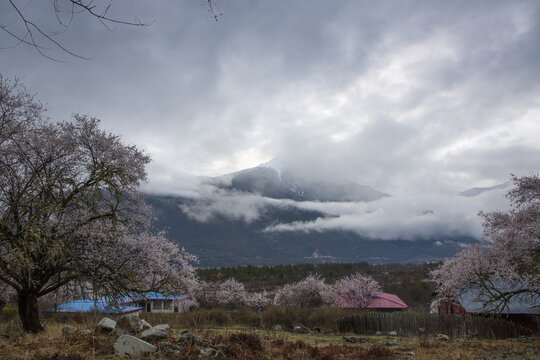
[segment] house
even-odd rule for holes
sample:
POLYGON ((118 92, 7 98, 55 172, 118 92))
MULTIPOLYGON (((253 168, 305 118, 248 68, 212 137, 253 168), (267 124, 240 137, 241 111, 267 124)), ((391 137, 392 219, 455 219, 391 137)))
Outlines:
POLYGON ((540 298, 531 296, 530 294, 524 293, 518 294, 512 297, 500 310, 488 302, 488 297, 478 289, 473 288, 463 292, 453 301, 445 301, 435 300, 432 304, 431 312, 434 313, 456 315, 460 316, 464 318, 468 316, 481 316, 498 315, 505 319, 535 331, 540 331, 540 298))
POLYGON ((124 297, 122 304, 130 305, 143 308, 142 312, 167 313, 175 313, 187 311, 189 310, 188 296, 180 295, 166 295, 156 292, 150 292, 142 294, 137 294, 133 296, 124 297))
POLYGON ((49 307, 42 310, 44 312, 79 313, 94 313, 117 314, 135 313, 145 310, 141 307, 121 304, 112 304, 104 298, 100 298, 95 300, 89 299, 76 300, 49 307))
POLYGON ((41 311, 48 312, 81 313, 79 312, 96 313, 122 314, 140 312, 171 313, 177 313, 189 310, 188 296, 179 296, 167 295, 156 292, 149 292, 147 293, 138 293, 128 296, 119 297, 115 299, 110 297, 103 297, 96 299, 89 299, 75 300, 46 308, 41 311))
MULTIPOLYGON (((386 293, 380 292, 376 292, 373 294, 367 296, 367 305, 365 308, 370 310, 385 311, 398 311, 403 310, 409 308, 397 295, 386 293)), ((339 304, 338 306, 345 308, 354 308, 358 306, 352 304, 348 304, 348 301, 339 301, 339 300, 335 302, 339 304)))
POLYGON ((378 292, 373 295, 371 295, 368 304, 367 309, 378 310, 394 311, 399 310, 404 310, 408 308, 408 305, 403 302, 397 295, 382 292, 378 292))

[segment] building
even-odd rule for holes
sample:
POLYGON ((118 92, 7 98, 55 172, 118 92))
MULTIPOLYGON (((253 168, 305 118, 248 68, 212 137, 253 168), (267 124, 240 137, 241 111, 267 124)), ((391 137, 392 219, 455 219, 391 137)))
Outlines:
POLYGON ((431 312, 434 313, 456 315, 460 316, 464 318, 468 316, 487 316, 496 315, 537 332, 540 331, 540 297, 533 297, 529 294, 525 293, 518 294, 510 298, 508 302, 499 309, 488 302, 487 296, 482 293, 477 289, 470 289, 460 294, 454 301, 444 301, 436 300, 432 303, 431 312))
POLYGON ((187 311, 189 310, 189 306, 188 297, 183 295, 178 296, 166 295, 156 292, 148 292, 150 293, 140 294, 133 296, 124 298, 123 304, 139 307, 143 308, 142 312, 165 313, 175 313, 187 311))
POLYGON ((408 308, 408 305, 403 302, 397 295, 382 292, 378 292, 370 297, 368 304, 367 309, 378 310, 394 311, 399 310, 404 310, 408 308))
POLYGON ((103 297, 95 300, 89 299, 75 300, 42 309, 43 312, 79 313, 93 313, 116 314, 120 314, 135 313, 143 311, 142 307, 120 304, 113 304, 103 297))
POLYGON ((187 296, 180 296, 166 295, 156 292, 149 292, 147 293, 138 293, 128 296, 123 296, 118 298, 104 297, 96 299, 90 299, 76 300, 60 304, 43 309, 42 311, 47 312, 80 313, 96 313, 123 314, 141 312, 170 313, 176 313, 190 310, 187 296))
MULTIPOLYGON (((387 293, 379 292, 367 296, 367 305, 365 308, 370 310, 385 311, 398 311, 407 309, 409 307, 396 295, 387 293)), ((342 304, 341 307, 346 308, 354 308, 357 306, 351 305, 347 305, 347 301, 338 301, 336 302, 342 304)))

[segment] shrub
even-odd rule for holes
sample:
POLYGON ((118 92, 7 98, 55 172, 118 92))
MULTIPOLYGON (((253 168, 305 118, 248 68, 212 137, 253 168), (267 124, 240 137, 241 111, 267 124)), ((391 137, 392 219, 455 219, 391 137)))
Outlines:
POLYGON ((338 318, 345 315, 346 311, 336 307, 323 307, 325 308, 316 309, 309 315, 308 319, 308 323, 310 327, 317 327, 331 329, 333 330, 337 328, 336 322, 338 318))
POLYGON ((230 314, 228 313, 224 310, 219 308, 215 308, 208 311, 207 312, 207 316, 208 322, 214 325, 221 326, 226 326, 231 324, 232 320, 230 314))
POLYGON ((243 308, 234 315, 236 315, 233 320, 235 324, 240 324, 252 327, 260 327, 261 323, 262 317, 261 315, 249 309, 245 308, 243 308))
POLYGON ((287 322, 286 313, 285 309, 275 306, 270 306, 267 310, 262 313, 262 323, 263 327, 270 329, 276 325, 286 326, 285 323, 287 322))

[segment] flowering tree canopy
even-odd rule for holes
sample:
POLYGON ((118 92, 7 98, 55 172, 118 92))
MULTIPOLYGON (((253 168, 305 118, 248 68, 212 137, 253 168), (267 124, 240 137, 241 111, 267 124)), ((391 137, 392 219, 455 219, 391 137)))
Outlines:
POLYGON ((377 281, 371 277, 360 273, 355 273, 340 280, 333 286, 335 299, 335 304, 340 307, 347 308, 366 308, 369 302, 370 296, 375 294, 377 292, 381 291, 381 288, 377 281))
POLYGON ((274 300, 274 305, 287 306, 295 306, 307 308, 317 307, 331 302, 332 296, 328 296, 332 291, 331 287, 320 277, 315 275, 309 275, 304 279, 292 284, 287 284, 277 291, 274 300))
POLYGON ((248 306, 253 307, 257 307, 255 308, 262 309, 267 307, 272 304, 272 299, 270 298, 270 294, 265 290, 261 291, 263 292, 258 292, 248 293, 247 296, 245 304, 248 306))
POLYGON ((431 273, 432 278, 436 283, 439 298, 453 300, 463 292, 474 289, 482 299, 486 308, 499 312, 505 309, 513 298, 517 296, 534 307, 540 299, 540 176, 536 175, 513 177, 514 187, 506 194, 511 203, 511 209, 507 212, 479 213, 484 219, 484 233, 489 243, 485 246, 472 246, 444 262, 442 266, 431 273))
POLYGON ((139 187, 146 178, 145 166, 149 161, 149 157, 134 146, 124 145, 118 137, 100 130, 98 119, 76 115, 73 122, 55 123, 46 122, 42 117, 43 107, 17 83, 0 77, 0 281, 10 286, 17 293, 19 314, 25 331, 41 331, 37 302, 38 298, 59 290, 76 281, 90 281, 97 290, 106 294, 126 294, 133 291, 188 289, 194 278, 194 272, 189 264, 194 258, 166 240, 162 234, 153 235, 146 232, 148 211, 139 193, 139 187))
POLYGON ((215 293, 215 298, 218 304, 227 304, 231 305, 243 303, 247 303, 247 294, 245 290, 244 284, 238 281, 233 278, 231 278, 219 284, 215 293))

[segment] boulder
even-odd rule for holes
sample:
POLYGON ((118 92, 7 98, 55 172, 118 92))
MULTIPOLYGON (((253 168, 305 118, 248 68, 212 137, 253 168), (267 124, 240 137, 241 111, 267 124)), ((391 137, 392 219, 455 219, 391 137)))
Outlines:
POLYGON ((67 325, 62 328, 62 335, 65 336, 71 335, 75 334, 78 330, 73 326, 67 325))
POLYGON ((450 339, 448 335, 442 334, 437 334, 435 338, 438 340, 442 340, 449 341, 450 339))
POLYGON ((119 356, 134 357, 142 357, 155 352, 157 348, 153 345, 145 341, 130 335, 121 335, 116 341, 113 346, 115 351, 115 354, 119 356))
POLYGON ((146 321, 147 320, 141 319, 141 323, 144 331, 145 330, 152 328, 151 324, 146 321))
POLYGON ((201 357, 214 358, 218 356, 219 355, 219 351, 216 349, 209 347, 205 348, 200 350, 200 355, 201 357))
POLYGON ((202 345, 205 340, 202 336, 198 335, 200 336, 195 336, 194 338, 194 342, 199 345, 202 345))
POLYGON ((107 332, 113 332, 116 326, 116 321, 106 317, 105 317, 100 320, 96 326, 96 330, 98 331, 107 332))
POLYGON ((309 333, 310 331, 310 329, 302 325, 298 325, 293 328, 293 332, 300 333, 309 333))
POLYGON ((144 339, 158 339, 167 337, 170 333, 170 328, 168 324, 160 324, 143 331, 140 337, 144 339))
POLYGON ((173 344, 166 342, 160 342, 158 345, 158 351, 167 357, 179 357, 184 351, 184 350, 181 346, 174 344, 173 344))
POLYGON ((93 330, 89 329, 84 329, 86 330, 82 330, 78 333, 83 336, 87 336, 93 334, 93 330))
POLYGON ((349 337, 343 336, 343 340, 346 342, 355 343, 359 343, 368 341, 368 339, 367 338, 355 337, 349 337))
POLYGON ((117 320, 115 329, 114 330, 117 335, 130 334, 135 334, 143 330, 143 326, 142 322, 137 313, 133 314, 129 314, 123 315, 117 320))
POLYGON ((393 336, 397 336, 397 332, 396 331, 392 331, 388 333, 388 335, 393 336))
POLYGON ((193 337, 192 333, 188 330, 184 329, 179 332, 177 337, 177 341, 184 344, 189 342, 193 337))
POLYGON ((275 330, 278 331, 282 331, 283 330, 282 326, 278 324, 278 325, 275 326, 275 330))

